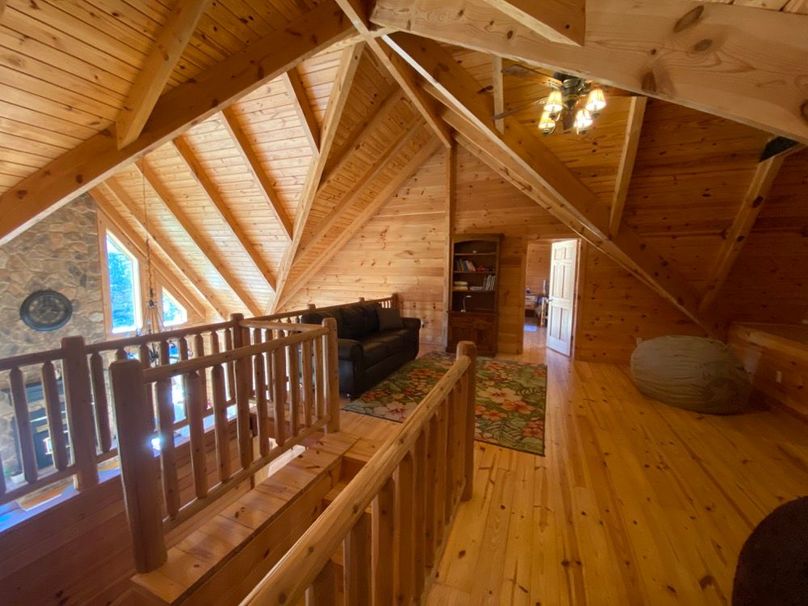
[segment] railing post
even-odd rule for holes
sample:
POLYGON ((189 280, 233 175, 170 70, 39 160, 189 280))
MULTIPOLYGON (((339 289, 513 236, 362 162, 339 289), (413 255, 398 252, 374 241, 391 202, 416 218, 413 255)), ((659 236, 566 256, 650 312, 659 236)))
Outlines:
POLYGON ((398 293, 393 293, 390 298, 391 298, 391 308, 396 309, 400 309, 400 301, 398 293))
POLYGON ((142 364, 136 360, 115 361, 110 367, 113 393, 116 415, 121 472, 126 509, 132 538, 135 565, 138 572, 148 572, 161 566, 166 561, 166 550, 164 538, 157 462, 154 456, 151 442, 153 414, 146 403, 142 364))
POLYGON ((307 305, 307 309, 310 311, 312 311, 316 309, 316 304, 312 303, 308 303, 307 305))
MULTIPOLYGON (((252 434, 250 430, 250 407, 249 398, 252 392, 251 368, 252 364, 249 358, 241 358, 235 361, 235 390, 237 417, 237 432, 241 464, 242 468, 248 467, 253 459, 252 434)), ((233 348, 237 349, 246 345, 249 338, 245 339, 245 329, 240 325, 244 318, 242 313, 231 314, 233 341, 233 348)))
POLYGON ((64 388, 71 445, 76 468, 75 485, 77 490, 81 491, 98 484, 98 474, 96 460, 95 427, 90 384, 90 372, 83 336, 75 336, 62 338, 64 388))
POLYGON ((466 356, 470 357, 470 364, 466 372, 464 394, 466 399, 465 404, 465 416, 464 457, 464 485, 461 500, 466 501, 471 500, 473 489, 474 463, 474 440, 476 424, 476 367, 477 349, 475 343, 468 341, 460 341, 457 346, 457 357, 466 356))
POLYGON ((327 383, 327 411, 329 416, 329 420, 326 427, 327 433, 338 432, 340 429, 340 405, 339 382, 339 369, 337 324, 335 318, 325 318, 321 323, 328 329, 327 340, 327 346, 325 354, 325 359, 327 383))

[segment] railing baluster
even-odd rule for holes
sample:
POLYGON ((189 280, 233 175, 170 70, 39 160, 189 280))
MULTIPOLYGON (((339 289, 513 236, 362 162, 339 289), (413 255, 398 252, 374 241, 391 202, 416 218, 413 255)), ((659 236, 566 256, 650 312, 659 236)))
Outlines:
POLYGON ((249 400, 251 393, 251 361, 249 357, 241 357, 236 362, 236 393, 237 431, 241 466, 246 469, 253 460, 252 437, 250 426, 250 404, 249 400))
POLYGON ((436 549, 443 543, 444 536, 443 532, 445 520, 443 513, 444 512, 447 489, 447 416, 446 401, 445 399, 437 409, 436 450, 436 457, 435 461, 437 473, 436 474, 434 507, 435 539, 436 549))
POLYGON ((285 353, 284 348, 278 348, 273 353, 273 382, 274 426, 274 437, 276 442, 280 447, 286 440, 286 429, 285 410, 287 390, 286 385, 287 381, 285 363, 285 353))
POLYGON ((414 563, 415 559, 414 538, 415 531, 414 522, 414 494, 416 490, 414 482, 414 459, 412 453, 407 453, 399 464, 396 485, 396 515, 398 532, 397 533, 398 542, 397 547, 397 603, 409 606, 413 601, 415 584, 414 580, 415 572, 414 563))
POLYGON ((428 569, 432 569, 435 565, 435 558, 437 551, 436 522, 435 516, 437 495, 436 489, 437 481, 438 419, 436 413, 430 419, 426 429, 427 433, 425 504, 424 526, 425 530, 425 564, 428 569))
POLYGON ((395 498, 396 488, 394 479, 389 478, 373 502, 372 509, 372 569, 374 604, 379 605, 389 605, 394 604, 394 562, 392 557, 394 544, 395 512, 395 498))
POLYGON ((323 418, 326 414, 325 376, 326 370, 324 362, 324 354, 325 350, 322 338, 316 338, 314 343, 315 355, 314 361, 315 385, 315 416, 318 420, 323 418))
MULTIPOLYGON (((95 434, 89 374, 89 368, 83 337, 77 336, 62 338, 63 361, 62 366, 70 440, 76 471, 75 485, 78 490, 83 490, 98 483, 98 476, 96 460, 95 434)), ((148 412, 153 423, 153 412, 150 408, 148 412)))
POLYGON ((196 498, 201 498, 207 495, 207 472, 204 441, 204 429, 203 420, 205 407, 201 387, 200 370, 183 375, 186 401, 186 408, 188 416, 191 451, 191 460, 196 498))
POLYGON ((466 501, 472 499, 474 467, 474 442, 476 426, 476 369, 477 349, 475 344, 469 341, 461 341, 457 347, 457 356, 467 355, 471 362, 462 379, 463 383, 463 407, 465 420, 463 441, 464 483, 461 500, 466 501))
POLYGON ((328 409, 327 411, 329 418, 326 428, 327 432, 338 432, 340 428, 340 411, 338 342, 337 329, 337 324, 335 318, 330 317, 323 319, 322 324, 330 331, 323 337, 326 341, 326 349, 325 353, 326 361, 326 373, 327 387, 326 400, 328 409))
MULTIPOLYGON (((264 357, 260 354, 254 355, 254 380, 258 431, 259 449, 260 455, 264 456, 268 454, 270 450, 270 444, 269 417, 267 397, 267 386, 265 378, 264 357)), ((258 344, 262 342, 260 332, 256 329, 254 332, 254 343, 258 344)))
MULTIPOLYGON (((198 358, 205 356, 205 350, 204 339, 201 333, 194 334, 194 356, 198 358)), ((204 409, 207 410, 209 406, 208 395, 207 377, 205 372, 202 372, 200 377, 201 383, 201 391, 203 395, 204 405, 204 409)))
POLYGON ((180 506, 180 498, 178 484, 174 437, 174 426, 175 420, 173 400, 172 382, 170 378, 156 382, 158 416, 160 435, 161 465, 161 475, 168 516, 172 518, 176 517, 180 506))
POLYGON ((289 391, 290 423, 292 436, 297 436, 300 428, 300 386, 299 363, 299 349, 297 344, 291 344, 286 348, 287 352, 287 362, 289 381, 289 391))
MULTIPOLYGON (((228 400, 235 402, 236 398, 236 385, 235 362, 227 362, 226 364, 228 383, 228 400)), ((224 343, 225 351, 230 351, 234 349, 233 340, 233 329, 231 327, 224 330, 224 343)))
POLYGON ((102 453, 110 452, 112 445, 108 403, 102 356, 99 352, 94 352, 90 357, 91 382, 92 386, 96 422, 100 449, 102 453))
POLYGON ((345 606, 365 606, 371 604, 371 530, 370 515, 366 513, 360 517, 346 538, 343 544, 344 586, 345 606))
POLYGON ((120 361, 128 359, 128 354, 125 349, 124 347, 120 347, 116 349, 115 356, 117 361, 120 361))
POLYGON ((224 371, 221 365, 215 365, 211 371, 211 377, 213 397, 215 438, 220 481, 225 482, 231 475, 229 431, 227 413, 227 402, 224 378, 224 371))
POLYGON ((334 606, 337 602, 337 595, 335 566, 330 559, 320 572, 313 583, 306 591, 305 606, 334 606))
POLYGON ((50 361, 46 361, 43 365, 41 371, 42 382, 48 420, 48 428, 52 447, 54 466, 60 471, 66 468, 69 463, 60 399, 54 364, 50 361))
POLYGON ((17 428, 21 455, 21 463, 25 479, 29 483, 35 482, 38 477, 37 464, 32 431, 23 375, 19 367, 15 367, 10 370, 9 378, 17 428))
POLYGON ((454 448, 457 436, 456 401, 456 386, 448 393, 443 405, 446 416, 446 438, 445 487, 446 497, 443 506, 443 510, 442 514, 445 521, 449 520, 451 516, 457 469, 457 461, 460 454, 454 448))
POLYGON ((306 427, 310 427, 312 423, 314 400, 313 377, 312 350, 312 345, 310 340, 306 340, 301 344, 302 360, 302 371, 301 376, 304 416, 304 423, 306 427))
POLYGON ((424 593, 425 577, 427 573, 425 562, 426 539, 425 534, 425 523, 427 475, 427 429, 423 428, 417 440, 414 451, 414 471, 415 475, 413 495, 414 503, 414 524, 413 537, 415 542, 414 559, 414 577, 415 581, 414 592, 416 598, 424 593))

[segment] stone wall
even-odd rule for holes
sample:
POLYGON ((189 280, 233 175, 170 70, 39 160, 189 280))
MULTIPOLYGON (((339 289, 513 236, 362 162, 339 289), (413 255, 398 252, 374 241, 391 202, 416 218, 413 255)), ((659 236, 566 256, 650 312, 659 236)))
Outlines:
MULTIPOLYGON (((105 340, 104 316, 95 201, 87 195, 78 198, 46 218, 10 242, 0 248, 0 358, 46 349, 57 348, 63 336, 82 335, 88 343, 105 340), (37 332, 27 326, 20 318, 20 305, 30 293, 44 289, 52 289, 65 295, 72 302, 73 314, 66 326, 52 332, 37 332)), ((10 477, 20 472, 14 428, 13 410, 8 391, 8 372, 0 372, 0 453, 9 490, 14 486, 10 477)), ((25 369, 26 384, 37 383, 39 368, 25 369)), ((29 401, 29 410, 33 416, 44 403, 40 401, 29 401)), ((34 388, 30 394, 41 392, 34 388)))

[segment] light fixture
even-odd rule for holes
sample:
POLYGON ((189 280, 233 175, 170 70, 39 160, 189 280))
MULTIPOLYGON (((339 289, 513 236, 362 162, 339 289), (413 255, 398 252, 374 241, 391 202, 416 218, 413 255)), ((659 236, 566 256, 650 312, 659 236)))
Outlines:
POLYGON ((596 87, 591 89, 588 95, 585 107, 591 114, 596 115, 605 108, 606 104, 605 96, 602 89, 596 87))
POLYGON ((573 125, 577 133, 585 132, 587 130, 591 127, 594 121, 592 115, 588 109, 584 108, 578 110, 575 116, 573 125))
POLYGON ((551 92, 544 105, 544 110, 553 120, 557 119, 563 108, 563 97, 561 91, 556 89, 551 92))
POLYGON ((555 130, 556 126, 556 121, 552 119, 546 108, 544 112, 543 112, 539 121, 539 128, 545 135, 549 135, 555 130))

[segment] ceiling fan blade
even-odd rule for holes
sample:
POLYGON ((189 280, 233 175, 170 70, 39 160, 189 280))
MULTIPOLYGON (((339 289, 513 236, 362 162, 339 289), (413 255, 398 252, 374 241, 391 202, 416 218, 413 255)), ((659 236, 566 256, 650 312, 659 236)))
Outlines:
POLYGON ((526 109, 534 105, 543 103, 546 101, 546 97, 542 97, 518 105, 510 108, 493 116, 493 120, 499 120, 517 113, 526 109))

